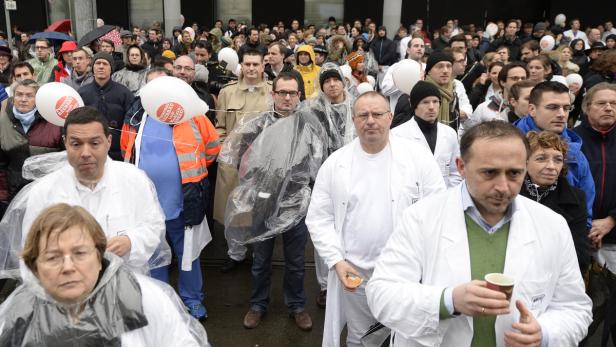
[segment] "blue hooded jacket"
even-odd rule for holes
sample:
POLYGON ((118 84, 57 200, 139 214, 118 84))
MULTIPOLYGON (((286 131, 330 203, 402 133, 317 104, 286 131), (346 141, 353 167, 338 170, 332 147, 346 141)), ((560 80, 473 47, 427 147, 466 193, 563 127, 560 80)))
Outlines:
MULTIPOLYGON (((561 139, 565 140, 568 145, 568 155, 566 162, 568 167, 567 180, 571 185, 580 189, 585 193, 586 197, 588 216, 587 226, 590 229, 592 225, 592 208, 595 197, 595 184, 591 173, 589 164, 587 159, 581 150, 582 145, 582 141, 581 137, 572 131, 566 128, 560 135, 561 139)), ((536 124, 531 116, 527 115, 514 123, 525 135, 530 131, 542 131, 536 124)))

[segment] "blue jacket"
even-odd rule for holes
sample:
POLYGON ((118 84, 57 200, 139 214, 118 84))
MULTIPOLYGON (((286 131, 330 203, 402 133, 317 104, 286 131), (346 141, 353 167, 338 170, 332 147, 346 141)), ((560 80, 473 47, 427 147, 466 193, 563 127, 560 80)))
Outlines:
MULTIPOLYGON (((591 173, 589 164, 587 159, 581 150, 582 145, 582 141, 581 137, 569 129, 565 129, 560 135, 563 140, 568 144, 568 157, 566 160, 568 168, 567 179, 571 185, 580 189, 585 192, 588 214, 588 218, 587 225, 589 229, 592 225, 592 208, 595 197, 595 184, 591 173)), ((531 131, 541 131, 535 123, 532 116, 528 115, 518 120, 514 124, 525 134, 531 131)))

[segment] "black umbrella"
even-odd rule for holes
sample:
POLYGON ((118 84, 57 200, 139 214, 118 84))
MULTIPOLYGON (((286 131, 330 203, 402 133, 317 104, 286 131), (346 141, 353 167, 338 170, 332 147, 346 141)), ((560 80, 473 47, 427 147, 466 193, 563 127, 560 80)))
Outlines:
POLYGON ((53 43, 55 45, 57 45, 62 42, 67 41, 74 41, 74 38, 64 33, 58 32, 40 32, 31 36, 30 41, 29 39, 28 43, 33 43, 38 39, 46 39, 53 43))
POLYGON ((114 25, 104 25, 102 26, 97 28, 91 31, 86 34, 79 40, 78 45, 80 47, 87 46, 87 45, 108 33, 114 29, 114 25))

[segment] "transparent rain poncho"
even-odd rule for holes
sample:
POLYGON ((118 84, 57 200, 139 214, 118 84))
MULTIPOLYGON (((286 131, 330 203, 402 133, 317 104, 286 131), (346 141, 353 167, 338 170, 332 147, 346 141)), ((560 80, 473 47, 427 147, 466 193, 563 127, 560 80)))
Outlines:
POLYGON ((225 233, 238 242, 244 244, 262 241, 283 233, 298 224, 306 215, 311 193, 311 188, 319 168, 327 156, 329 140, 321 123, 309 107, 302 107, 286 118, 277 118, 273 112, 266 112, 241 125, 232 132, 226 140, 219 156, 219 161, 239 168, 239 184, 228 197, 225 213, 225 233))
POLYGON ((352 119, 352 108, 354 97, 345 89, 345 100, 339 104, 332 104, 322 92, 316 99, 308 100, 301 107, 302 112, 307 113, 311 113, 317 118, 324 128, 327 136, 328 155, 352 141, 356 135, 355 128, 352 119))
MULTIPOLYGON (((0 278, 9 278, 20 279, 19 263, 20 255, 22 249, 22 244, 26 241, 22 239, 22 227, 30 190, 38 183, 37 180, 64 167, 67 162, 67 156, 65 151, 49 153, 30 157, 25 160, 22 171, 22 176, 26 179, 33 181, 21 189, 9 205, 0 223, 0 278)), ((169 265, 171 262, 171 250, 163 235, 159 246, 148 261, 148 269, 135 269, 140 272, 147 273, 151 269, 169 265)))
POLYGON ((50 296, 36 276, 22 262, 21 269, 23 282, 0 307, 0 346, 185 346, 209 346, 207 335, 203 326, 187 312, 180 300, 171 287, 162 282, 131 272, 120 258, 110 253, 105 253, 102 265, 102 272, 95 287, 82 302, 70 304, 61 303, 50 296))

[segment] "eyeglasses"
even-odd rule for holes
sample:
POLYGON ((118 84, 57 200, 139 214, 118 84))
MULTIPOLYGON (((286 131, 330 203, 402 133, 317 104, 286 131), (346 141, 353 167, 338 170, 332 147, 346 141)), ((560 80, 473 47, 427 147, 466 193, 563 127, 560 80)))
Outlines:
POLYGON ((39 260, 41 264, 49 268, 59 268, 63 266, 66 259, 70 258, 72 263, 78 265, 82 264, 88 260, 95 253, 96 249, 93 247, 85 247, 74 250, 70 255, 61 255, 58 253, 52 253, 47 255, 43 255, 39 260))
POLYGON ((275 91, 273 92, 279 96, 284 97, 290 96, 288 97, 296 97, 300 94, 299 93, 298 91, 286 91, 282 90, 280 91, 275 91))
POLYGON ((563 105, 553 104, 549 104, 544 106, 543 107, 543 108, 551 112, 555 112, 561 109, 562 108, 564 112, 569 112, 573 110, 575 106, 571 105, 563 105))
POLYGON ((31 99, 35 98, 35 94, 31 93, 25 93, 17 92, 16 94, 15 92, 14 98, 19 99, 23 98, 27 99, 31 99))
POLYGON ((612 109, 616 109, 616 101, 610 101, 612 102, 604 101, 598 101, 600 102, 595 102, 591 104, 601 109, 605 109, 609 105, 612 109))
POLYGON ((511 76, 507 77, 508 80, 517 81, 515 82, 519 81, 526 80, 526 77, 522 76, 511 76))
POLYGON ((363 122, 367 121, 370 116, 375 120, 379 120, 382 119, 390 113, 389 111, 385 111, 383 112, 369 112, 357 114, 354 117, 358 119, 363 122))
POLYGON ((189 72, 191 72, 195 70, 194 68, 186 66, 182 66, 176 65, 175 67, 174 65, 174 70, 179 72, 183 70, 189 72))

